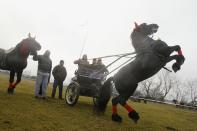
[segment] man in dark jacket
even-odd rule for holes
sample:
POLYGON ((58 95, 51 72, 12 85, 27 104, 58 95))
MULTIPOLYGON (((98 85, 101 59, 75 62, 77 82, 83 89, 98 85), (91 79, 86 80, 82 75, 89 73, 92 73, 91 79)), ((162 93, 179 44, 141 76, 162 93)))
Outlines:
POLYGON ((67 72, 65 67, 64 66, 64 62, 65 61, 61 60, 59 65, 55 66, 52 72, 52 73, 54 77, 54 81, 52 93, 52 98, 54 98, 56 93, 56 89, 58 85, 59 88, 59 99, 62 99, 63 82, 65 79, 67 75, 67 72))
POLYGON ((35 88, 35 96, 36 98, 41 97, 44 99, 46 98, 46 90, 49 82, 51 70, 52 68, 52 62, 50 58, 50 51, 48 50, 47 49, 43 55, 38 55, 33 57, 33 60, 38 61, 38 65, 37 76, 35 88), (40 91, 41 89, 41 94, 39 93, 40 91))

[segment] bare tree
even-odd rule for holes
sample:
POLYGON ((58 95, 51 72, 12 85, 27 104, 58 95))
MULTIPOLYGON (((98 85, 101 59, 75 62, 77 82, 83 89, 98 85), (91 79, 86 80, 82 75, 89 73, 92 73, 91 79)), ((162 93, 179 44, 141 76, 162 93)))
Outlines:
POLYGON ((152 77, 148 79, 141 82, 140 85, 142 91, 145 97, 148 98, 159 100, 164 100, 172 89, 176 86, 176 97, 175 95, 176 100, 180 100, 181 98, 181 91, 179 87, 181 83, 179 82, 173 73, 171 73, 165 70, 161 70, 155 77, 152 77))
POLYGON ((173 94, 171 95, 173 98, 174 103, 178 103, 181 99, 184 99, 182 98, 183 96, 182 97, 183 92, 182 94, 183 88, 181 88, 182 84, 180 80, 176 79, 176 76, 174 80, 173 94))
POLYGON ((160 71, 157 75, 157 79, 154 84, 154 88, 152 88, 151 94, 152 98, 159 100, 164 100, 170 91, 173 87, 174 82, 174 78, 173 78, 172 74, 171 74, 167 71, 165 70, 160 71))
POLYGON ((173 76, 168 72, 169 71, 164 70, 162 72, 161 70, 161 74, 160 72, 162 79, 163 83, 161 92, 162 92, 163 95, 161 99, 164 99, 173 87, 174 83, 173 79, 174 80, 173 76))
POLYGON ((154 81, 154 86, 151 91, 151 95, 152 99, 160 100, 158 99, 160 99, 162 95, 161 92, 161 88, 163 81, 162 80, 162 76, 161 78, 158 74, 156 77, 155 83, 154 81))
POLYGON ((141 91, 140 90, 136 90, 133 95, 135 97, 142 97, 143 95, 141 91))
POLYGON ((144 97, 145 96, 147 98, 151 98, 151 93, 150 95, 151 89, 152 84, 153 85, 154 78, 152 77, 148 79, 141 82, 140 85, 140 86, 145 93, 144 97))
POLYGON ((187 80, 186 85, 189 91, 191 102, 193 105, 195 101, 196 103, 197 99, 197 90, 196 85, 197 87, 197 81, 191 80, 192 81, 188 81, 187 80))
POLYGON ((186 105, 187 104, 187 100, 186 96, 182 95, 180 101, 181 106, 182 105, 186 105))

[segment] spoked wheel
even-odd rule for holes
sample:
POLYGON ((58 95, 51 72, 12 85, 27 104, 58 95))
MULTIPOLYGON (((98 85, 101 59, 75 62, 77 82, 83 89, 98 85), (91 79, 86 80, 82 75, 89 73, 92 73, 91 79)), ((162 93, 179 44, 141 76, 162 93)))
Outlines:
POLYGON ((65 97, 66 102, 69 106, 73 106, 77 103, 79 96, 79 92, 80 88, 79 90, 79 84, 75 82, 71 82, 73 83, 70 83, 66 90, 65 97))

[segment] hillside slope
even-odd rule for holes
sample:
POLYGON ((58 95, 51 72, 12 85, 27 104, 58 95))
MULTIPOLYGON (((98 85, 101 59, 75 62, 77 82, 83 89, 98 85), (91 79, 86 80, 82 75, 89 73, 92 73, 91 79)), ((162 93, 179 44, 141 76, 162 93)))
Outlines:
MULTIPOLYGON (((48 98, 47 100, 35 99, 34 96, 34 81, 26 80, 22 80, 22 83, 19 84, 14 95, 8 95, 6 91, 8 83, 8 76, 2 76, 1 74, 0 79, 0 130, 4 131, 8 130, 13 131, 20 131, 24 130, 29 131, 69 131, 73 130, 80 131, 86 131, 105 130, 109 131, 122 130, 122 131, 141 130, 160 131, 165 130, 197 130, 197 111, 188 110, 182 109, 178 109, 172 106, 157 104, 150 103, 146 104, 129 102, 140 113, 141 118, 138 124, 134 124, 127 116, 126 111, 122 107, 118 107, 120 115, 123 117, 123 121, 121 124, 117 123, 111 121, 111 104, 109 103, 107 110, 105 115, 97 115, 93 113, 92 108, 93 106, 92 99, 87 97, 80 97, 78 102, 75 107, 70 107, 62 100, 48 98)), ((48 91, 48 97, 52 93, 50 88, 48 91)))

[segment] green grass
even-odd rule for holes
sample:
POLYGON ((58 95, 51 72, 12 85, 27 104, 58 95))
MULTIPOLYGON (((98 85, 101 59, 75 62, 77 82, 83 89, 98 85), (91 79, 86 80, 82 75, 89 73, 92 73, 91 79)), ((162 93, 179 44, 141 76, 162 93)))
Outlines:
MULTIPOLYGON (((91 98, 85 97, 80 97, 78 103, 73 107, 68 107, 63 100, 53 99, 48 98, 47 100, 37 99, 34 98, 34 81, 27 80, 23 80, 18 86, 16 90, 14 95, 8 95, 6 91, 7 91, 8 81, 8 76, 2 76, 1 74, 0 79, 0 130, 4 131, 8 130, 13 131, 53 131, 92 131, 101 130, 112 131, 119 130, 124 131, 141 130, 145 131, 149 130, 152 131, 179 130, 184 131, 186 130, 197 131, 197 111, 176 108, 173 106, 158 104, 150 103, 146 104, 142 103, 137 103, 129 102, 140 114, 141 118, 138 124, 135 124, 128 118, 127 113, 123 108, 119 106, 119 114, 123 117, 123 121, 121 124, 117 123, 111 121, 111 104, 109 103, 107 110, 105 115, 97 115, 93 113, 93 103, 91 98)), ((48 90, 48 97, 51 93, 51 85, 48 90)))

